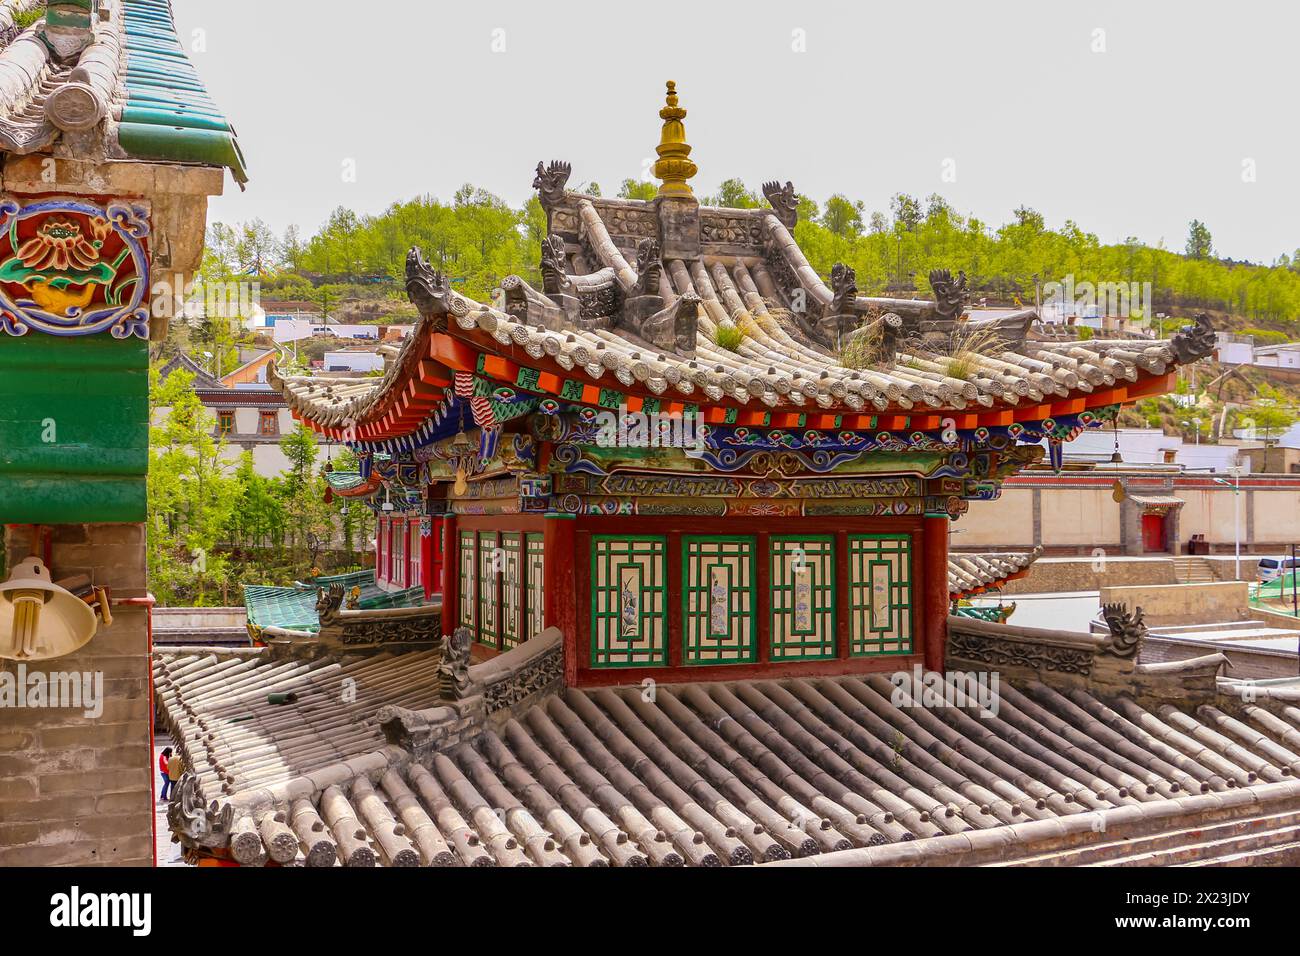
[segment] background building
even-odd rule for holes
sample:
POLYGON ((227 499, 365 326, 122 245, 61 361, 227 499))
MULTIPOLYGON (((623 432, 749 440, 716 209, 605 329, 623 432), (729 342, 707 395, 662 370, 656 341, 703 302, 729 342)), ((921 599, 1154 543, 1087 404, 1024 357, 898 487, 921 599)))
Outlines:
MULTIPOLYGON (((265 350, 233 372, 219 380, 187 356, 178 354, 160 370, 164 378, 181 368, 194 375, 193 388, 211 419, 214 436, 224 438, 227 444, 224 455, 233 465, 245 451, 251 453, 255 471, 264 477, 276 477, 292 466, 280 445, 281 439, 294 431, 297 424, 279 392, 267 384, 267 370, 275 353, 265 350)), ((318 439, 321 456, 328 459, 339 446, 330 440, 318 439)), ((157 409, 156 417, 165 416, 169 409, 165 407, 157 409)))

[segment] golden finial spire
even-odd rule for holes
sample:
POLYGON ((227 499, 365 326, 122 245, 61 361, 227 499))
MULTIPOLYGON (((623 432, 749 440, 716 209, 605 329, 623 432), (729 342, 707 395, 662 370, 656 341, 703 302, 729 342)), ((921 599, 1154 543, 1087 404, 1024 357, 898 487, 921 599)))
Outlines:
POLYGON ((653 166, 653 173, 662 181, 658 192, 659 196, 692 197, 693 193, 687 181, 697 173, 698 169, 695 163, 688 158, 692 147, 686 142, 683 121, 687 111, 679 106, 675 82, 667 81, 666 106, 658 112, 663 122, 660 144, 655 148, 659 158, 653 166))

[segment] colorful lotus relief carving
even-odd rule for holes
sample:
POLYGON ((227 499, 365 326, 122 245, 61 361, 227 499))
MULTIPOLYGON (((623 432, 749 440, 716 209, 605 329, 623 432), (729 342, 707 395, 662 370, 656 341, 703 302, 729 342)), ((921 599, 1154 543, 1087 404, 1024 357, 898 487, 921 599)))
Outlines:
POLYGON ((104 207, 73 200, 48 200, 21 206, 11 198, 0 202, 0 326, 7 334, 19 336, 33 330, 60 336, 79 336, 107 331, 116 338, 148 337, 148 259, 143 242, 150 232, 145 209, 122 202, 111 202, 104 207))

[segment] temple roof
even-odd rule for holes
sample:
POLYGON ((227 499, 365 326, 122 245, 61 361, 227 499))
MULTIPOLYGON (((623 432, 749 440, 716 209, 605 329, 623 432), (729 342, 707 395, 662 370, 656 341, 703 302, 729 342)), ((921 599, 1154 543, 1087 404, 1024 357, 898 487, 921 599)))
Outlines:
MULTIPOLYGON (((55 5, 50 13, 12 38, 0 51, 0 150, 21 154, 48 151, 58 139, 102 129, 102 145, 93 148, 80 140, 75 153, 102 151, 102 160, 137 159, 228 167, 241 186, 248 178, 233 128, 211 100, 179 41, 169 0, 122 0, 100 6, 97 20, 91 3, 55 5)), ((3 10, 12 25, 13 4, 3 10)))
POLYGON ((160 378, 164 381, 176 370, 186 370, 194 376, 192 385, 197 390, 218 390, 224 388, 220 381, 204 368, 192 359, 184 352, 178 352, 160 368, 160 378))
MULTIPOLYGON (((641 687, 581 690, 550 685, 545 660, 557 658, 559 632, 551 631, 492 661, 470 667, 465 680, 484 696, 438 702, 436 655, 414 653, 337 663, 270 661, 266 654, 164 653, 154 655, 160 708, 196 774, 184 782, 168 813, 176 831, 247 863, 430 865, 730 865, 916 841, 910 862, 949 852, 951 838, 985 831, 1102 812, 1117 822, 1238 804, 1239 790, 1296 799, 1295 712, 1246 703, 1230 693, 1196 709, 1103 698, 1089 688, 1003 679, 995 713, 955 705, 953 676, 931 675, 944 700, 884 675, 660 685, 650 702, 641 687), (355 678, 358 697, 339 707, 340 679, 355 678), (487 700, 488 721, 475 725, 470 704, 487 700)), ((1043 822, 1037 836, 1061 832, 1043 822)), ((1000 843, 1028 839, 1020 830, 1000 843)))
MULTIPOLYGON (((506 276, 494 303, 479 302, 451 289, 450 278, 427 263, 417 248, 407 258, 406 289, 422 318, 382 378, 358 380, 317 376, 271 377, 291 408, 320 431, 348 433, 361 442, 410 436, 447 406, 454 373, 471 374, 503 391, 504 401, 531 397, 611 409, 679 411, 695 407, 712 424, 939 431, 946 416, 963 429, 1053 419, 1165 389, 1170 371, 1213 350, 1214 332, 1205 316, 1167 340, 1039 341, 1029 334, 1035 312, 967 309, 967 277, 936 269, 929 276, 935 299, 892 299, 858 295, 854 270, 837 263, 827 277, 817 274, 794 238, 798 204, 792 184, 766 183, 767 208, 740 209, 699 206, 685 181, 669 178, 652 201, 599 198, 567 190, 569 163, 538 164, 534 183, 547 216, 548 233, 542 244, 540 290, 518 275, 506 276)), ((691 174, 675 93, 672 89, 660 155, 666 150, 691 174)))
POLYGON ((954 600, 1001 587, 1010 580, 1023 576, 1042 552, 1043 547, 1039 546, 1028 552, 978 553, 950 553, 948 559, 948 589, 950 599, 954 600))
MULTIPOLYGON (((433 336, 456 335, 506 360, 498 366, 501 385, 517 386, 521 366, 540 370, 547 377, 528 375, 540 397, 564 397, 569 380, 580 384, 569 400, 597 404, 604 391, 669 403, 809 413, 926 415, 925 428, 938 429, 933 413, 966 413, 965 418, 999 410, 998 423, 1049 417, 1062 399, 1097 398, 1078 407, 1112 404, 1125 385, 1163 376, 1186 360, 1176 340, 1045 343, 1025 341, 987 353, 972 352, 953 357, 927 351, 899 351, 888 364, 857 369, 801 340, 789 321, 769 315, 754 321, 737 352, 714 345, 704 301, 699 305, 701 320, 692 354, 657 348, 617 329, 589 331, 531 326, 497 309, 451 293, 463 313, 447 326, 440 317, 423 318, 383 377, 358 380, 313 376, 271 377, 297 415, 314 424, 338 430, 380 422, 391 412, 419 406, 406 398, 412 381, 421 381, 420 364, 426 366, 426 380, 450 382, 431 360, 433 336), (961 379, 948 372, 968 370, 961 379)), ((394 437, 414 432, 424 419, 410 416, 375 436, 394 437)), ((446 402, 441 394, 423 406, 431 409, 446 402)))
POLYGON ((420 606, 425 601, 423 586, 397 591, 389 591, 377 587, 374 569, 323 577, 314 578, 311 583, 288 586, 242 585, 250 635, 258 638, 267 627, 315 633, 320 627, 317 605, 319 589, 338 582, 347 593, 357 589, 355 607, 362 609, 373 609, 420 606))

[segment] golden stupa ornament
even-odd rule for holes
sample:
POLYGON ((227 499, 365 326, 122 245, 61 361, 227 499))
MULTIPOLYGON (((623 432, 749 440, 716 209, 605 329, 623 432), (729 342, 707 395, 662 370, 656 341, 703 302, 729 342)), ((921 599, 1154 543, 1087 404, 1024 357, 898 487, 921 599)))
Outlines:
POLYGON ((655 148, 659 158, 653 165, 653 173, 662 181, 657 195, 671 197, 693 197, 693 192, 687 181, 698 172, 698 167, 689 157, 692 148, 686 141, 683 121, 688 111, 678 106, 678 99, 674 81, 667 81, 666 107, 658 112, 663 122, 660 144, 655 148))

